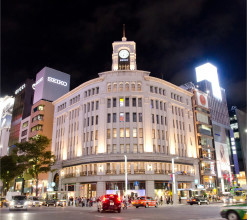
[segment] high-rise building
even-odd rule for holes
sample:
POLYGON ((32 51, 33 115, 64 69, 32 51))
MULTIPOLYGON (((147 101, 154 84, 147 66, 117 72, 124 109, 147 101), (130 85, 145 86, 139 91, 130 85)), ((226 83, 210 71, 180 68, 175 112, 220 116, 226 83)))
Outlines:
POLYGON ((194 94, 192 98, 193 112, 195 132, 196 143, 198 156, 199 160, 200 182, 198 181, 197 187, 200 189, 205 190, 211 194, 216 194, 217 192, 216 166, 216 161, 214 143, 214 138, 213 134, 211 117, 210 112, 208 100, 208 94, 198 90, 192 82, 185 84, 180 87, 184 89, 193 93, 194 94))
POLYGON ((239 173, 236 173, 238 178, 238 184, 242 185, 246 185, 247 164, 247 145, 246 141, 247 131, 247 121, 246 112, 242 111, 235 106, 232 106, 230 112, 229 110, 230 118, 230 125, 233 131, 233 136, 231 142, 234 144, 235 141, 235 148, 233 145, 232 149, 236 152, 234 152, 237 157, 238 162, 239 166, 239 173))
POLYGON ((136 44, 132 41, 128 41, 124 35, 121 41, 113 42, 112 70, 99 73, 99 77, 86 82, 54 101, 54 121, 53 126, 52 149, 57 159, 55 168, 56 172, 51 173, 49 181, 51 191, 53 186, 66 194, 67 198, 71 196, 95 197, 107 193, 115 193, 124 194, 125 177, 124 156, 127 155, 128 189, 127 193, 132 196, 137 195, 160 196, 170 195, 172 188, 171 178, 172 170, 172 158, 174 162, 176 186, 181 197, 189 196, 189 190, 194 187, 195 179, 199 179, 198 161, 195 141, 191 98, 193 94, 175 85, 163 80, 149 76, 149 72, 136 69, 136 44))
POLYGON ((7 155, 8 150, 8 146, 10 130, 12 115, 13 112, 14 98, 10 96, 7 96, 3 98, 0 98, 0 157, 7 155))
POLYGON ((232 184, 232 180, 235 176, 232 176, 232 167, 233 163, 231 154, 233 153, 231 148, 230 133, 230 122, 225 92, 224 88, 221 88, 219 83, 217 69, 216 67, 209 63, 207 63, 196 68, 197 86, 198 89, 208 94, 208 104, 212 121, 213 132, 215 149, 216 153, 216 159, 219 187, 222 192, 229 191, 229 189, 232 184))
MULTIPOLYGON (((61 96, 69 92, 70 86, 70 75, 67 74, 48 67, 44 67, 36 76, 36 80, 34 86, 35 89, 33 103, 31 110, 30 116, 25 118, 21 122, 19 137, 19 142, 24 142, 33 137, 39 135, 47 136, 46 137, 51 140, 52 138, 53 123, 54 109, 52 102, 61 96)), ((37 185, 33 183, 31 179, 27 177, 23 183, 24 187, 19 183, 19 186, 15 186, 15 190, 23 189, 24 193, 30 194, 36 190, 31 189, 37 185)), ((47 189, 48 177, 48 173, 44 173, 39 175, 39 189, 38 191, 39 195, 45 193, 47 189)), ((47 150, 51 150, 51 144, 47 148, 47 150)))
POLYGON ((34 91, 33 87, 34 81, 30 79, 27 79, 22 85, 18 87, 18 88, 15 92, 15 100, 13 110, 11 126, 9 140, 8 146, 11 148, 13 145, 19 141, 19 136, 20 130, 21 120, 29 116, 30 114, 33 101, 33 95, 34 91))

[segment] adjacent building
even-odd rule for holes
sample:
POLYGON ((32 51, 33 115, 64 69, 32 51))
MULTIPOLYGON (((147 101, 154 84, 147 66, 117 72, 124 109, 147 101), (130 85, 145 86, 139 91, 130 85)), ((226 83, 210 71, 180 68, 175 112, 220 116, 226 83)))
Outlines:
POLYGON ((8 146, 10 131, 12 115, 13 111, 14 99, 12 96, 7 96, 3 98, 0 98, 0 157, 7 155, 8 151, 8 146))
POLYGON ((199 180, 199 171, 197 155, 191 98, 193 94, 179 87, 161 79, 151 77, 147 71, 137 70, 136 61, 136 43, 123 37, 121 41, 113 42, 112 67, 111 71, 99 73, 99 77, 86 82, 54 101, 54 112, 52 150, 57 159, 55 167, 56 171, 50 174, 49 183, 50 190, 54 189, 66 194, 67 198, 71 196, 77 197, 81 196, 89 198, 99 196, 105 193, 118 193, 123 196, 125 180, 124 155, 127 155, 128 195, 146 195, 154 197, 170 195, 172 188, 171 176, 172 172, 172 157, 175 161, 176 185, 181 196, 189 196, 189 191, 195 186, 195 179, 199 180))
POLYGON ((200 180, 197 184, 197 188, 203 190, 210 194, 216 194, 217 192, 216 163, 214 142, 214 138, 213 134, 211 117, 210 112, 208 100, 208 94, 198 90, 194 84, 190 82, 182 86, 181 87, 193 93, 192 101, 195 132, 196 143, 197 149, 198 158, 200 159, 199 164, 200 176, 200 180))
POLYGON ((19 138, 20 130, 21 120, 29 116, 30 114, 33 101, 33 95, 34 91, 33 87, 34 81, 30 79, 28 79, 16 89, 15 94, 14 96, 15 100, 13 108, 13 111, 11 124, 10 133, 8 146, 10 147, 9 149, 10 151, 13 146, 14 148, 14 144, 18 142, 19 138))
MULTIPOLYGON (((39 135, 47 136, 46 137, 51 140, 52 138, 53 123, 54 111, 54 105, 51 103, 62 95, 66 94, 70 89, 70 75, 67 74, 48 67, 44 67, 36 76, 36 80, 33 86, 35 90, 34 95, 33 104, 31 108, 30 116, 27 117, 21 121, 20 131, 19 136, 19 142, 23 142, 28 141, 28 139, 39 135)), ((31 194, 36 191, 35 189, 36 185, 29 174, 25 174, 24 178, 25 182, 23 181, 24 187, 17 187, 23 190, 24 193, 31 194)), ((48 179, 48 173, 46 174, 40 174, 38 187, 39 187, 38 193, 41 195, 47 191, 48 179)), ((51 151, 51 145, 46 149, 51 151)))
POLYGON ((247 145, 246 141, 247 131, 247 121, 246 112, 242 111, 235 106, 232 106, 230 112, 229 110, 230 120, 230 125, 233 131, 233 136, 231 141, 233 144, 233 146, 235 142, 235 146, 232 147, 237 158, 237 159, 239 166, 239 172, 235 172, 236 175, 237 173, 238 184, 242 185, 246 185, 246 181, 247 163, 247 145))
POLYGON ((212 123, 214 142, 216 157, 217 171, 219 191, 226 192, 224 191, 229 191, 230 186, 232 185, 232 181, 234 177, 232 175, 232 169, 233 165, 238 166, 236 161, 232 162, 231 158, 234 158, 230 155, 235 154, 231 147, 230 130, 231 130, 225 91, 224 89, 220 87, 218 77, 217 68, 209 63, 207 63, 196 68, 197 86, 198 89, 208 94, 208 104, 210 112, 212 123))

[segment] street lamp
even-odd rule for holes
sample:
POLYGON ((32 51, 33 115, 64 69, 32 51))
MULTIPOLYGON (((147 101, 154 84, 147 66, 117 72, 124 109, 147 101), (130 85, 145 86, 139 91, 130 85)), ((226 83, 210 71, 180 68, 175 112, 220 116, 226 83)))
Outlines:
POLYGON ((124 155, 125 161, 125 195, 126 205, 128 200, 127 195, 127 157, 128 156, 124 155))
POLYGON ((173 200, 173 204, 177 204, 176 188, 175 175, 175 174, 174 159, 178 159, 178 157, 174 158, 172 158, 172 178, 173 176, 172 180, 172 184, 173 188, 172 186, 173 190, 172 194, 173 200))

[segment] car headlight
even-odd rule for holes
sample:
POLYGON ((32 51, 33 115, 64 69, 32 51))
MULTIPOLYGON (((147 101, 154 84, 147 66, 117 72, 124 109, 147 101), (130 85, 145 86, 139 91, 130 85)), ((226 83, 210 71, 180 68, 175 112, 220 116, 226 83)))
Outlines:
POLYGON ((24 204, 24 206, 28 206, 29 202, 27 200, 24 204))
POLYGON ((15 203, 13 202, 15 201, 11 201, 10 204, 10 206, 14 206, 15 203))

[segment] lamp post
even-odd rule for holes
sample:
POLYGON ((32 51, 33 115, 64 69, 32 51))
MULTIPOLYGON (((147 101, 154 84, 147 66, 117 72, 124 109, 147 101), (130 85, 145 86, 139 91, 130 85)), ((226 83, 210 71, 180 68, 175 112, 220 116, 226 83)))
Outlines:
POLYGON ((173 176, 172 181, 173 190, 172 194, 173 204, 177 204, 177 198, 176 185, 175 176, 175 172, 174 159, 178 159, 178 157, 174 158, 172 158, 172 178, 173 176))
POLYGON ((128 156, 124 155, 125 161, 125 195, 126 205, 128 200, 127 195, 127 157, 128 156))

